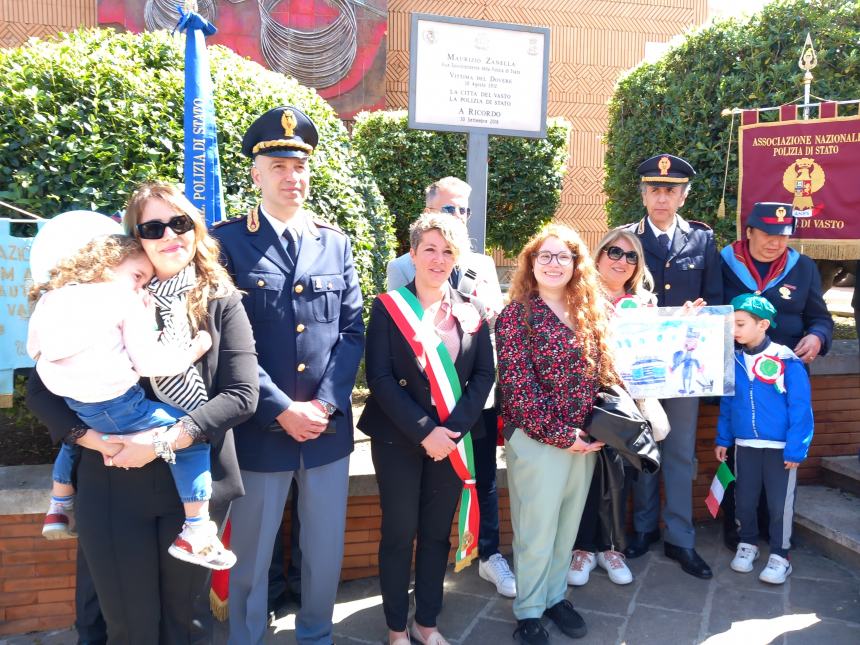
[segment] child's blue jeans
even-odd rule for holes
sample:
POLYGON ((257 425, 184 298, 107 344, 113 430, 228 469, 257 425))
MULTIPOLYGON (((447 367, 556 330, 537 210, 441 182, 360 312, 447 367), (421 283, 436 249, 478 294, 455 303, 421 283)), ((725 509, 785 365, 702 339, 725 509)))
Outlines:
MULTIPOLYGON (((104 434, 128 434, 156 427, 173 425, 184 412, 165 403, 148 400, 141 385, 135 385, 123 394, 109 401, 94 403, 86 403, 65 397, 66 402, 84 423, 95 430, 104 434)), ((210 449, 208 444, 201 443, 176 451, 176 463, 169 465, 182 503, 210 500, 212 491, 212 482, 210 468, 210 449)), ((53 480, 60 483, 71 483, 71 474, 75 448, 63 444, 54 463, 53 480)))

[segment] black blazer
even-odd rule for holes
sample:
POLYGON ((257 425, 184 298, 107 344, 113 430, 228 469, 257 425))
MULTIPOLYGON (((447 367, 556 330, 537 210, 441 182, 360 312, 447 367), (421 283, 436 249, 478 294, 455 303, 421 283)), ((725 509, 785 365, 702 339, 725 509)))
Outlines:
MULTIPOLYGON (((212 335, 212 347, 197 364, 210 398, 208 402, 188 414, 202 430, 211 446, 211 470, 213 482, 212 505, 224 503, 244 494, 236 453, 232 428, 252 416, 256 407, 259 393, 257 360, 251 327, 237 291, 229 297, 210 300, 208 307, 209 318, 207 331, 212 335)), ((54 441, 61 441, 73 427, 82 423, 61 397, 55 395, 45 388, 34 368, 28 381, 27 405, 40 421, 46 425, 54 441)), ((148 387, 148 378, 141 383, 148 391, 148 397, 155 399, 148 387)), ((143 468, 150 468, 156 462, 152 462, 143 468)))
MULTIPOLYGON (((367 331, 365 361, 367 380, 371 393, 357 427, 374 440, 413 445, 419 444, 440 422, 435 409, 431 403, 429 381, 424 370, 420 368, 416 356, 380 301, 376 299, 373 304, 367 331)), ((489 327, 484 321, 475 334, 464 333, 460 328, 461 348, 454 362, 463 394, 443 426, 461 434, 460 439, 472 429, 474 436, 483 436, 483 424, 478 424, 482 410, 495 378, 495 369, 489 327)), ((470 302, 449 286, 452 305, 470 302)), ((485 312, 481 304, 473 300, 472 302, 483 318, 485 312)), ((414 281, 406 286, 415 294, 414 281)))

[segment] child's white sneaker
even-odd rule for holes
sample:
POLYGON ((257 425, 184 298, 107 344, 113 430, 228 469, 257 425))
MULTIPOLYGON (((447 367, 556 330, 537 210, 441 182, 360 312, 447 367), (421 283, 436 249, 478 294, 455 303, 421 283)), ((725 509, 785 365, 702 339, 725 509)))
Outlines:
POLYGON ((792 567, 790 563, 787 559, 775 554, 771 554, 766 566, 759 575, 759 580, 771 584, 783 584, 792 571, 792 567))
POLYGON ((758 559, 759 555, 759 549, 757 546, 741 542, 738 546, 736 554, 730 565, 731 569, 737 572, 744 573, 748 573, 752 571, 754 561, 758 559))
POLYGON ((188 524, 184 524, 181 532, 168 549, 169 554, 183 561, 216 570, 230 569, 236 563, 236 557, 234 553, 223 546, 217 534, 217 528, 214 522, 208 521, 198 528, 190 528, 188 524))
POLYGON ((597 564, 607 572, 610 580, 614 583, 620 585, 625 585, 631 583, 634 579, 632 573, 625 562, 625 557, 617 551, 608 550, 597 554, 597 564))
POLYGON ((45 538, 51 540, 72 538, 76 537, 74 507, 72 504, 61 504, 51 501, 43 523, 42 534, 45 538))
POLYGON ((590 572, 597 567, 597 561, 595 553, 581 550, 574 550, 571 563, 570 568, 567 574, 567 584, 574 586, 584 586, 588 581, 590 576, 590 572))

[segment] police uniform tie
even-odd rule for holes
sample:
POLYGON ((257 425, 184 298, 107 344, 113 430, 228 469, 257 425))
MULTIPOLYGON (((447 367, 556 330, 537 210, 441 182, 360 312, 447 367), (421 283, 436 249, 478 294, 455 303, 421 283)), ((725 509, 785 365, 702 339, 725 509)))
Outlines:
POLYGON ((297 258, 297 246, 294 234, 290 228, 286 228, 283 233, 283 237, 285 241, 284 245, 287 255, 294 266, 297 258))
POLYGON ((668 254, 670 244, 670 240, 668 234, 662 232, 657 238, 658 242, 665 258, 668 254))
POLYGON ((454 289, 456 290, 460 282, 462 275, 461 269, 455 265, 449 277, 449 282, 454 289))

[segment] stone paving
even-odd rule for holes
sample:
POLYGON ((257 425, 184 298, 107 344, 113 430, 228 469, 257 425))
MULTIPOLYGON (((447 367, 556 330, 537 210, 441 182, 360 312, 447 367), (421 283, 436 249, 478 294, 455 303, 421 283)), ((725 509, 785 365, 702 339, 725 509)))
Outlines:
MULTIPOLYGON (((715 571, 712 581, 702 581, 683 573, 678 565, 662 556, 662 543, 653 546, 649 554, 628 563, 636 578, 631 586, 614 586, 601 569, 595 569, 587 586, 569 589, 568 597, 584 617, 590 631, 580 644, 663 645, 709 644, 847 645, 860 643, 860 572, 839 564, 802 545, 792 552, 794 571, 784 586, 772 586, 759 582, 756 575, 766 561, 760 557, 753 574, 737 574, 728 567, 732 555, 722 546, 718 525, 710 524, 698 529, 698 550, 715 571)), ((499 645, 510 642, 514 624, 510 601, 497 595, 494 588, 478 577, 476 565, 459 574, 448 573, 444 605, 439 621, 440 630, 455 645, 499 645)), ((335 642, 339 645, 376 644, 385 642, 386 631, 376 577, 341 584, 335 615, 335 642)), ((18 636, 0 642, 9 645, 75 645, 74 634, 68 631, 18 636)), ((293 634, 294 614, 288 614, 277 622, 266 638, 267 645, 296 643, 293 634)), ((553 643, 573 642, 548 624, 553 643)))

